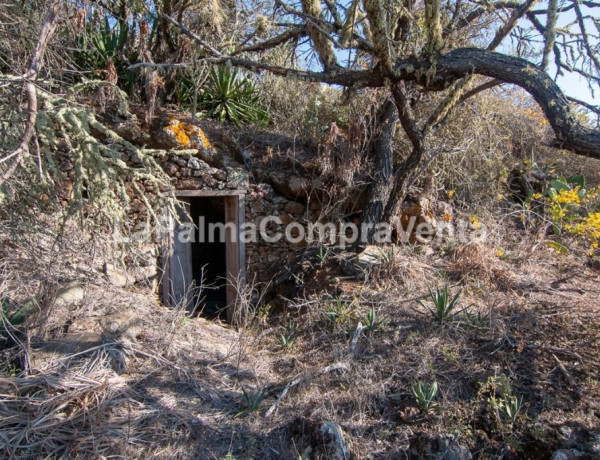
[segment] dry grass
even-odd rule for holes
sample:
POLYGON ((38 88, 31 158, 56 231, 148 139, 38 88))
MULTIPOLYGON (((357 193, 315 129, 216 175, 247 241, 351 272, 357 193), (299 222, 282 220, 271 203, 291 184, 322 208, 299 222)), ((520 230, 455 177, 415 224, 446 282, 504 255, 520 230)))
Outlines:
MULTIPOLYGON (((236 458, 298 458, 310 451, 313 459, 332 459, 333 449, 320 432, 322 423, 334 421, 342 427, 354 458, 404 458, 423 435, 451 434, 480 458, 549 458, 554 450, 566 444, 591 449, 582 439, 597 434, 600 412, 598 271, 589 267, 574 254, 556 255, 536 235, 505 230, 478 244, 434 247, 429 251, 422 247, 397 248, 361 283, 342 275, 333 257, 324 264, 313 263, 303 275, 304 289, 281 312, 258 309, 266 299, 257 285, 238 291, 246 316, 237 318, 237 330, 163 307, 142 288, 115 289, 100 278, 80 279, 86 295, 77 305, 55 305, 45 323, 44 334, 21 335, 21 344, 2 351, 3 375, 0 379, 0 455, 10 458, 93 458, 124 457, 221 459, 232 453, 236 458), (428 288, 442 287, 448 282, 452 293, 461 289, 460 308, 469 307, 443 327, 433 322, 415 300, 427 301, 428 288), (434 381, 440 385, 433 410, 421 413, 411 389, 415 383, 434 381), (523 400, 522 409, 513 422, 491 403, 508 389, 523 400), (263 395, 251 412, 242 392, 263 395), (295 341, 284 347, 279 336, 292 327, 295 341), (566 427, 579 435, 579 441, 565 438, 566 427), (374 326, 368 327, 370 311, 377 313, 374 326)), ((9 265, 25 274, 26 258, 18 258, 9 265)), ((57 273, 79 270, 65 263, 57 273)))

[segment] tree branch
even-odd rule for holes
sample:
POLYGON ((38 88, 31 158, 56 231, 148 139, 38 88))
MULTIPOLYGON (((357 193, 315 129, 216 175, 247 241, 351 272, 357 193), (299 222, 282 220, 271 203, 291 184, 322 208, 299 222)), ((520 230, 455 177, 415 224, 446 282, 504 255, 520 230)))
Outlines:
POLYGON ((577 19, 582 35, 582 41, 587 54, 589 58, 593 63, 596 69, 596 71, 600 72, 600 60, 597 55, 592 48, 589 42, 589 38, 585 27, 584 18, 578 0, 574 0, 573 4, 576 14, 577 19))
POLYGON ((185 34, 203 46, 212 56, 217 57, 221 57, 222 53, 220 52, 207 42, 200 37, 195 33, 185 26, 168 15, 163 13, 161 17, 171 24, 177 27, 185 34))
POLYGON ((236 49, 231 55, 233 56, 248 52, 263 51, 274 48, 292 40, 296 40, 307 34, 305 27, 298 27, 284 32, 276 36, 261 42, 236 49))
POLYGON ((494 38, 487 48, 489 50, 493 50, 497 48, 505 37, 510 34, 520 18, 524 16, 529 9, 538 1, 536 0, 525 0, 522 5, 518 8, 514 9, 508 21, 504 25, 503 27, 498 30, 494 38))
POLYGON ((49 6, 41 28, 40 34, 27 71, 23 76, 25 80, 24 85, 24 89, 28 102, 27 118, 26 127, 18 147, 11 153, 7 156, 13 158, 12 162, 0 177, 0 185, 2 185, 14 172, 22 160, 23 155, 28 153, 29 149, 29 144, 35 132, 35 125, 37 118, 38 109, 37 104, 37 95, 34 81, 43 65, 43 58, 48 45, 56 26, 56 17, 58 12, 60 1, 54 1, 49 6))

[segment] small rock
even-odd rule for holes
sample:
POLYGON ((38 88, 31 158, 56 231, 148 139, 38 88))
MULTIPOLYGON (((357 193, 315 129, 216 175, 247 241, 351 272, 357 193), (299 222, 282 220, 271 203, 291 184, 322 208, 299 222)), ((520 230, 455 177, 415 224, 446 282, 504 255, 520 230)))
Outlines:
POLYGON ((105 263, 103 270, 109 282, 113 285, 117 287, 124 287, 132 284, 134 280, 130 278, 126 272, 122 270, 116 268, 113 264, 105 263))
POLYGON ((192 157, 188 160, 187 165, 187 167, 193 170, 197 170, 201 169, 202 165, 201 164, 201 160, 198 159, 194 157, 192 157))
POLYGON ((287 225, 293 221, 294 220, 289 214, 285 213, 283 215, 282 213, 279 217, 282 223, 282 225, 287 225))
POLYGON ((165 173, 170 176, 174 176, 178 171, 179 169, 177 165, 169 162, 164 166, 165 173))
MULTIPOLYGON (((227 187, 230 189, 240 189, 245 190, 249 188, 249 175, 247 171, 241 169, 233 168, 226 168, 227 180, 227 187)), ((217 170, 214 171, 216 174, 217 170)))
POLYGON ((284 209, 286 212, 290 214, 301 215, 303 214, 305 210, 305 206, 303 204, 296 202, 292 201, 288 201, 285 206, 284 209))
POLYGON ((75 281, 60 289, 57 294, 55 301, 55 306, 64 306, 77 304, 81 304, 84 299, 84 290, 82 286, 79 282, 75 281))
POLYGON ((351 454, 345 439, 344 433, 339 424, 330 421, 322 424, 320 428, 320 431, 323 435, 325 439, 325 444, 330 443, 333 448, 333 452, 329 458, 336 460, 347 460, 351 459, 351 454))
POLYGON ((410 441, 408 459, 413 460, 434 458, 448 460, 471 460, 472 456, 469 450, 465 447, 459 444, 457 437, 448 435, 441 435, 437 436, 428 434, 423 432, 418 432, 410 441))
POLYGON ((177 184, 177 188, 181 190, 199 190, 203 188, 204 182, 201 178, 197 177, 187 178, 179 180, 177 184))
POLYGON ((226 181, 227 179, 227 175, 225 171, 219 170, 213 174, 213 177, 218 180, 221 181, 226 181))

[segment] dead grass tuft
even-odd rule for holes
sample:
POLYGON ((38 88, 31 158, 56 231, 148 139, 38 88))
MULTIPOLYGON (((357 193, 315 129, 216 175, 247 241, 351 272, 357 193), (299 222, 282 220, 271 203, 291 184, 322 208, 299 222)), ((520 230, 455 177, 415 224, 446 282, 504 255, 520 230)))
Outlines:
POLYGON ((486 283, 493 282, 499 285, 509 285, 511 281, 515 278, 515 275, 509 268, 499 257, 490 246, 482 243, 467 243, 456 248, 452 253, 449 265, 449 274, 454 278, 460 280, 464 280, 468 278, 473 278, 486 283))

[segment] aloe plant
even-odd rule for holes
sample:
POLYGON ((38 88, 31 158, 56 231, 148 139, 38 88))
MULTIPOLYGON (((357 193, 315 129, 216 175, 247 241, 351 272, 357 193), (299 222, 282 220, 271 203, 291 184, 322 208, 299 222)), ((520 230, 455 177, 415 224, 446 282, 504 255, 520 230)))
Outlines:
POLYGON ((247 414, 251 414, 256 412, 260 410, 261 404, 263 400, 265 395, 265 391, 264 387, 260 388, 255 392, 248 392, 242 385, 242 393, 241 397, 242 407, 240 411, 236 415, 236 417, 247 414))

